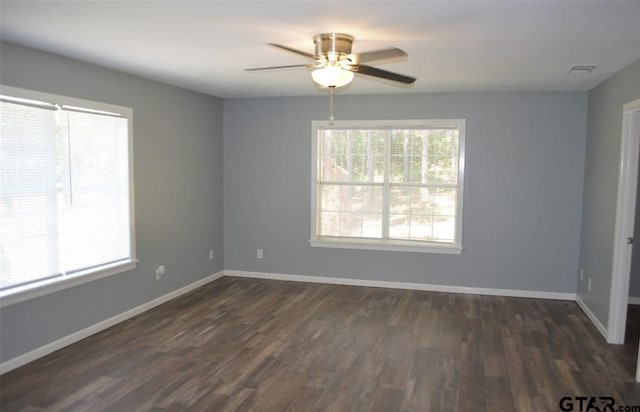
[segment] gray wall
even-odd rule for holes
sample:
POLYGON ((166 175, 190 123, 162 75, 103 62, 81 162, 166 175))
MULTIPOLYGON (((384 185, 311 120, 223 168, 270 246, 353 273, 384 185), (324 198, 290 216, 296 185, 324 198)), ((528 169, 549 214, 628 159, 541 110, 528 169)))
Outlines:
POLYGON ((588 99, 588 126, 586 148, 582 226, 580 249, 580 265, 584 270, 584 280, 578 284, 578 295, 605 327, 608 327, 608 315, 610 298, 617 191, 621 143, 623 105, 640 97, 640 59, 617 73, 590 91, 588 99), (589 276, 593 280, 591 293, 586 289, 589 276))
POLYGON ((222 99, 185 90, 43 52, 3 43, 0 48, 0 82, 5 85, 133 107, 136 245, 139 264, 135 270, 6 307, 0 310, 0 363, 106 319, 217 272, 223 268, 222 140, 222 99), (167 266, 167 275, 160 281, 155 281, 154 268, 160 264, 167 266), (216 258, 212 263, 208 259, 208 251, 213 247, 216 258))
POLYGON ((310 164, 311 120, 325 120, 328 115, 328 96, 248 99, 224 99, 224 141, 225 269, 476 287, 575 293, 576 289, 586 128, 587 92, 569 93, 506 93, 352 96, 337 95, 336 119, 463 118, 467 120, 466 149, 466 172, 462 255, 447 255, 317 248, 310 247, 310 164), (256 248, 264 248, 264 260, 256 259, 256 248))

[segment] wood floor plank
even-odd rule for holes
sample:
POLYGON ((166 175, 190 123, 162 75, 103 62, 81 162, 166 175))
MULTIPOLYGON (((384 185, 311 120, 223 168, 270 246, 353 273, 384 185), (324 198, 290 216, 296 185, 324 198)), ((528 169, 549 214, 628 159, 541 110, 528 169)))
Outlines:
MULTIPOLYGON (((483 296, 317 284, 225 277, 0 377, 0 411, 296 411, 530 411, 557 410, 562 396, 612 396, 618 405, 640 405, 640 388, 634 379, 639 331, 627 333, 628 345, 607 345, 574 302, 483 296)), ((640 323, 640 308, 629 307, 630 320, 636 329, 640 323)))

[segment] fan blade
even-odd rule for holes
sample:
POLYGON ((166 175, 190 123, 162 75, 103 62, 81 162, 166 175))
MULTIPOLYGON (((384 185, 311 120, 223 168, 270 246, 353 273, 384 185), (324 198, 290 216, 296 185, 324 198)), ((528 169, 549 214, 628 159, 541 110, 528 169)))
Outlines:
POLYGON ((273 43, 267 43, 271 46, 279 48, 296 54, 301 55, 312 60, 319 61, 321 59, 317 56, 306 52, 291 48, 286 46, 273 43))
POLYGON ((400 49, 396 48, 388 48, 384 49, 355 54, 353 56, 356 64, 363 63, 369 63, 375 61, 391 59, 398 58, 407 58, 407 53, 400 49))
POLYGON ((317 66, 314 64, 307 65, 301 64, 297 65, 293 65, 275 66, 268 67, 252 68, 244 69, 244 71, 261 71, 276 70, 282 69, 303 68, 314 68, 317 66))
POLYGON ((413 84, 416 80, 416 78, 395 73, 365 65, 353 65, 349 70, 365 75, 375 77, 402 83, 407 84, 413 84))

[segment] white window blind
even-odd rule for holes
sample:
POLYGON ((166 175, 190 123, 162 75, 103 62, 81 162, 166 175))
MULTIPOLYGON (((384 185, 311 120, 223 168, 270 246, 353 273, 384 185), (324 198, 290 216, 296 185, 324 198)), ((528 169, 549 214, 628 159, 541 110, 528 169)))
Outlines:
POLYGON ((450 253, 461 250, 462 194, 464 151, 464 120, 448 120, 398 121, 393 124, 362 122, 314 122, 313 218, 311 243, 315 246, 343 247, 420 251, 441 251, 448 248, 450 253))
POLYGON ((130 185, 130 153, 129 118, 121 113, 105 112, 89 107, 67 106, 58 103, 29 100, 3 95, 0 99, 0 229, 0 291, 93 272, 108 266, 133 260, 130 185))

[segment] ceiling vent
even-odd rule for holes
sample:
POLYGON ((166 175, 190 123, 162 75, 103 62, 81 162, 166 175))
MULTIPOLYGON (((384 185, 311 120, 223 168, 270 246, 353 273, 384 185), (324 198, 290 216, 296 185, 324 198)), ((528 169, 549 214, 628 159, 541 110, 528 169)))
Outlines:
POLYGON ((593 64, 589 65, 572 65, 568 71, 568 73, 589 73, 594 70, 597 66, 596 64, 593 64))

